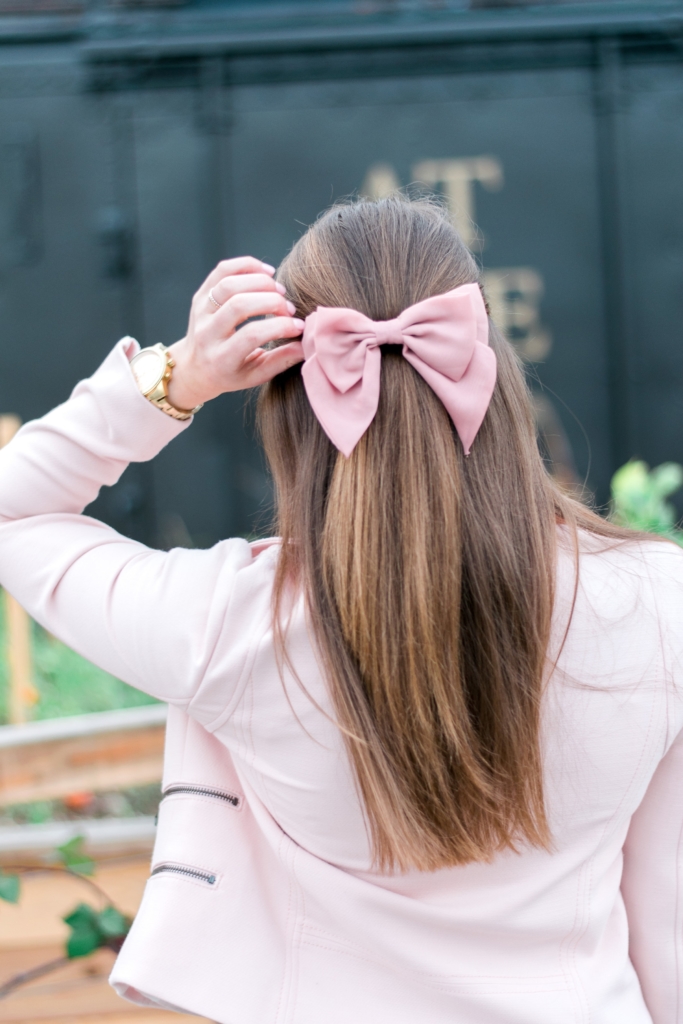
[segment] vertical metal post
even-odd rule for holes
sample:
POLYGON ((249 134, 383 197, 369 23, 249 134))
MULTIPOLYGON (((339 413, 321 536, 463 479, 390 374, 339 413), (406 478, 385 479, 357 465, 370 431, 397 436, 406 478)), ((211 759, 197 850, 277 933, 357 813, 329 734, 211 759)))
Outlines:
POLYGON ((205 141, 206 153, 206 177, 208 202, 204 205, 205 232, 208 263, 213 264, 226 257, 227 213, 229 208, 230 184, 229 161, 227 152, 231 118, 224 81, 225 65, 222 56, 213 56, 202 59, 200 66, 198 100, 198 125, 205 141))
MULTIPOLYGON (((113 82, 109 101, 112 137, 113 181, 115 208, 120 211, 124 246, 120 284, 121 300, 121 319, 125 333, 134 337, 142 347, 159 339, 148 339, 145 320, 144 277, 139 209, 139 191, 136 144, 136 105, 139 101, 136 92, 135 83, 129 80, 130 71, 124 66, 119 69, 118 79, 113 82)), ((126 471, 127 479, 137 484, 142 494, 141 509, 136 510, 141 528, 136 535, 147 544, 155 543, 156 519, 155 497, 152 467, 147 463, 131 465, 126 471)))
POLYGON ((140 231, 138 211, 138 198, 134 114, 135 94, 124 78, 111 94, 112 143, 115 198, 116 206, 120 210, 125 227, 128 251, 126 272, 122 274, 121 286, 123 309, 123 320, 126 332, 132 335, 144 346, 145 342, 145 328, 142 271, 140 264, 140 231))
MULTIPOLYGON (((32 679, 32 663, 30 639, 30 620, 28 615, 20 604, 9 593, 5 592, 6 649, 9 689, 8 712, 9 723, 14 724, 25 722, 29 716, 29 710, 37 701, 39 696, 32 679)), ((0 415, 0 448, 10 441, 19 428, 21 422, 16 415, 0 415)))
MULTIPOLYGON (((220 54, 202 57, 198 70, 196 120, 203 151, 202 171, 206 196, 203 207, 203 237, 207 271, 220 260, 241 254, 235 251, 235 202, 232 160, 233 102, 233 87, 230 79, 231 69, 229 60, 220 54)), ((222 396, 220 402, 212 403, 201 425, 223 444, 226 459, 223 522, 226 536, 248 528, 248 516, 245 512, 245 497, 239 483, 244 465, 250 462, 249 442, 245 431, 227 436, 235 414, 242 412, 245 396, 236 393, 222 396)))
POLYGON ((612 465, 613 471, 635 454, 632 409, 632 358, 625 305, 624 268, 621 199, 622 178, 620 172, 619 145, 619 126, 622 98, 620 48, 619 39, 601 37, 596 43, 596 57, 594 87, 599 210, 603 273, 605 330, 607 351, 612 465))

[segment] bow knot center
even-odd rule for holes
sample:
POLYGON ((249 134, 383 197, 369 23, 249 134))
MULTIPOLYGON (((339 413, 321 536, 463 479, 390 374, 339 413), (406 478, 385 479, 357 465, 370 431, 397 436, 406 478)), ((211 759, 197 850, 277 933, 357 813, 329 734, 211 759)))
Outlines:
POLYGON ((377 344, 382 345, 387 344, 402 345, 404 341, 403 333, 398 318, 386 321, 379 321, 375 323, 375 329, 377 344))

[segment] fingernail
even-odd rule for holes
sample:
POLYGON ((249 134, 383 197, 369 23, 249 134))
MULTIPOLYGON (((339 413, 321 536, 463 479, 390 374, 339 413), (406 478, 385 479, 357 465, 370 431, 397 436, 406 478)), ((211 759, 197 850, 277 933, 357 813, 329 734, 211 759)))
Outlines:
POLYGON ((298 328, 303 331, 303 330, 305 326, 305 322, 303 319, 297 318, 293 318, 293 322, 296 326, 298 328))
POLYGON ((276 290, 281 294, 284 295, 286 294, 286 290, 285 286, 278 282, 275 285, 276 290))
POLYGON ((292 316, 296 311, 296 307, 292 302, 288 301, 287 301, 286 305, 289 312, 292 316))
POLYGON ((271 273, 275 273, 275 267, 272 266, 266 263, 262 263, 262 265, 267 271, 271 273))

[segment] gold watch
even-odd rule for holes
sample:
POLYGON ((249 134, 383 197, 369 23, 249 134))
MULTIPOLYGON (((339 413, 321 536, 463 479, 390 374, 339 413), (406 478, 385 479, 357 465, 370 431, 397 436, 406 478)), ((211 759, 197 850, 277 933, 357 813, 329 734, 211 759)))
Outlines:
POLYGON ((187 420, 202 408, 201 404, 190 410, 178 409, 168 401, 168 385, 172 376, 172 371, 175 364, 168 349, 163 344, 159 343, 153 346, 141 349, 131 360, 130 365, 137 384, 143 396, 165 413, 179 420, 187 420))

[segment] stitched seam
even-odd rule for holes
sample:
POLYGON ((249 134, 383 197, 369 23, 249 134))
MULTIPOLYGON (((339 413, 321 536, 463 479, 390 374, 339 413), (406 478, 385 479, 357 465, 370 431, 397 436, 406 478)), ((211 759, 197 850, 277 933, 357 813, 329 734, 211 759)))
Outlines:
MULTIPOLYGON (((348 954, 369 963, 373 963, 389 969, 394 969, 391 961, 385 959, 380 956, 374 956, 368 951, 344 939, 339 938, 316 925, 309 925, 304 928, 303 942, 309 944, 308 936, 317 943, 321 944, 320 948, 326 948, 348 954)), ((417 979, 428 978, 440 979, 449 978, 455 983, 461 979, 469 979, 487 981, 491 981, 495 979, 519 980, 519 975, 496 975, 458 974, 446 975, 402 968, 400 972, 401 976, 412 975, 417 979)), ((555 974, 534 975, 533 980, 553 981, 561 979, 567 989, 571 983, 563 971, 555 974)))
MULTIPOLYGON (((195 702, 198 696, 204 682, 210 670, 211 665, 215 656, 217 647, 225 625, 226 618, 232 605, 235 592, 234 586, 231 591, 229 599, 222 617, 220 626, 217 626, 213 640, 210 647, 210 651, 204 660, 204 670, 199 672, 196 686, 193 690, 190 697, 183 702, 185 708, 189 711, 195 702)), ((216 584, 214 584, 212 595, 212 601, 215 596, 216 588, 216 584)), ((241 570, 238 569, 235 574, 235 582, 241 570)), ((161 699, 168 703, 172 701, 162 697, 161 699)), ((248 566, 243 566, 240 568, 245 568, 248 566)), ((222 569, 218 575, 221 575, 222 569)))
MULTIPOLYGON (((596 853, 592 854, 581 873, 580 880, 587 871, 587 889, 583 902, 583 922, 579 925, 579 910, 581 883, 577 888, 577 896, 575 908, 575 922, 572 932, 562 944, 561 949, 566 948, 570 959, 570 967, 574 978, 576 994, 582 1003, 584 1020, 590 1022, 592 1015, 577 960, 578 947, 588 928, 591 917, 593 882, 593 875, 596 853)), ((605 823, 596 846, 601 847, 621 809, 639 778, 652 730, 655 716, 655 705, 651 704, 647 729, 637 762, 619 803, 605 823)))
MULTIPOLYGON (((281 857, 281 853, 285 840, 284 834, 279 837, 276 854, 278 860, 282 862, 288 876, 288 889, 285 934, 288 938, 290 932, 289 923, 292 909, 293 881, 287 863, 288 857, 281 857)), ((289 944, 286 939, 284 963, 282 977, 274 1021, 277 1024, 281 1017, 281 1011, 285 995, 290 968, 290 957, 291 953, 289 944)))
MULTIPOLYGON (((330 953, 344 955, 373 967, 379 966, 395 976, 403 978, 412 972, 400 970, 390 964, 380 961, 373 960, 359 952, 338 948, 330 944, 309 940, 304 937, 302 944, 308 947, 320 949, 330 953)), ((414 980, 431 989, 453 994, 457 992, 457 984, 441 984, 424 981, 431 976, 414 975, 414 980)), ((552 986, 542 986, 536 989, 508 989, 507 992, 513 994, 525 994, 532 992, 571 991, 564 978, 565 983, 562 987, 552 986)), ((499 994, 505 994, 506 989, 501 991, 497 986, 483 983, 481 987, 484 991, 499 994)), ((472 984, 467 991, 471 992, 474 986, 472 984)), ((557 975, 552 977, 562 978, 562 975, 557 975)), ((507 976, 505 980, 513 980, 507 976)))
POLYGON ((285 1020, 293 1021, 298 993, 299 973, 299 959, 305 924, 303 910, 305 903, 304 892, 299 883, 296 870, 296 862, 300 852, 298 847, 292 843, 291 852, 291 878, 296 897, 296 914, 294 924, 291 933, 291 954, 289 972, 289 990, 284 1008, 285 1012, 284 1016, 285 1020))
POLYGON ((676 885, 676 897, 675 930, 674 938, 675 944, 676 982, 676 1020, 679 1021, 681 1017, 681 945, 680 937, 681 903, 680 883, 681 879, 680 865, 681 849, 683 842, 683 824, 679 833, 679 837, 677 846, 676 885))
MULTIPOLYGON (((219 729, 233 713, 243 695, 244 690, 259 649, 268 631, 261 616, 255 615, 253 619, 253 625, 247 640, 247 648, 232 698, 217 716, 203 727, 212 733, 219 729)), ((236 599, 237 588, 234 588, 223 617, 223 626, 227 620, 233 603, 236 599)), ((212 655, 202 679, 203 682, 208 675, 211 662, 218 642, 218 637, 212 655)), ((193 700, 198 696, 201 683, 193 700)))
POLYGON ((232 698, 222 712, 203 727, 210 733, 215 733, 229 719, 236 709, 242 698, 260 646, 264 639, 264 634, 257 636, 258 631, 257 627, 263 624, 256 621, 247 642, 247 651, 240 671, 232 698))
POLYGON ((584 873, 587 867, 584 865, 580 870, 577 882, 574 910, 574 920, 569 933, 562 941, 559 948, 559 955, 560 965, 569 985, 572 981, 575 987, 579 980, 572 976, 572 971, 570 947, 573 937, 577 930, 579 918, 579 909, 584 873))
MULTIPOLYGON (((379 957, 371 955, 361 947, 349 941, 339 938, 318 925, 308 924, 304 930, 304 942, 308 934, 318 940, 324 940, 341 949, 346 949, 368 959, 368 961, 389 966, 389 962, 379 957)), ((495 975, 463 974, 459 973, 445 976, 453 979, 466 978, 501 978, 518 979, 520 975, 495 975)), ((443 978, 443 974, 432 973, 423 971, 411 971, 407 969, 401 969, 402 974, 414 973, 416 977, 443 978)), ((535 979, 551 979, 562 978, 566 983, 568 979, 564 972, 550 974, 534 975, 535 979)))

